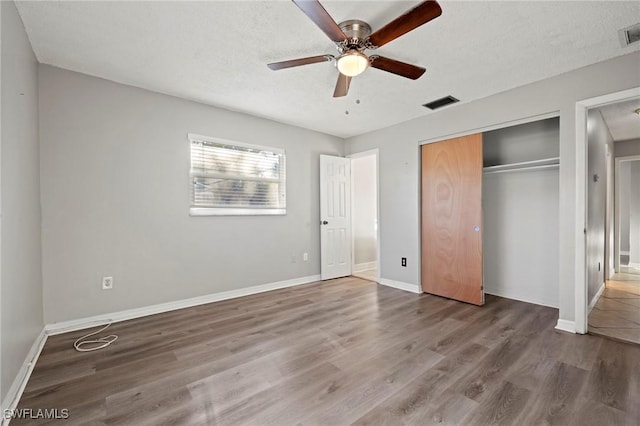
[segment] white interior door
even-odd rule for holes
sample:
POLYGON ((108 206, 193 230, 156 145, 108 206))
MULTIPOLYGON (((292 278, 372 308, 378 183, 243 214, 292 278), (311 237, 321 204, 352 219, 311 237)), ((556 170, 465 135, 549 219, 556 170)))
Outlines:
POLYGON ((325 155, 320 155, 320 218, 321 240, 321 276, 323 280, 351 275, 351 225, 350 220, 351 216, 350 159, 325 155))

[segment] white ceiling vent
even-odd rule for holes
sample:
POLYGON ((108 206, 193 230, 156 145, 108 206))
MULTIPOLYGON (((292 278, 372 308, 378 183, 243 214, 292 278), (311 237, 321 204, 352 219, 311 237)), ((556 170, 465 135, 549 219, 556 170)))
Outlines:
POLYGON ((623 29, 619 31, 619 35, 622 46, 625 47, 637 42, 640 41, 640 23, 631 26, 623 29))

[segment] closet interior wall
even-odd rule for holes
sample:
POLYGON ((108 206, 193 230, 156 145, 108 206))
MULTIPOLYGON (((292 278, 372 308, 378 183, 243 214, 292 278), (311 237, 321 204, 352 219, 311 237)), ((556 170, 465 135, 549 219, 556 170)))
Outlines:
POLYGON ((559 118, 552 118, 483 133, 483 159, 485 170, 483 177, 483 220, 484 288, 486 293, 548 306, 559 307, 559 169, 557 165, 559 154, 559 118), (490 171, 492 166, 500 166, 523 163, 521 168, 503 172, 490 171))

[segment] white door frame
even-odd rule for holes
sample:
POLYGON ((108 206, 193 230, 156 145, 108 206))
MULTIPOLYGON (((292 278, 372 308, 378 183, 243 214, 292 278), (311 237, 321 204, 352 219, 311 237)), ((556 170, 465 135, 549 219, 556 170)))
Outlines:
POLYGON ((576 253, 574 268, 575 274, 575 332, 583 334, 587 333, 588 315, 588 302, 586 248, 587 200, 588 202, 587 177, 588 168, 587 161, 587 115, 589 109, 640 97, 640 87, 634 88, 576 102, 576 113, 575 117, 576 127, 576 187, 574 240, 576 253))
MULTIPOLYGON (((379 148, 355 153, 345 156, 351 160, 371 156, 375 156, 376 188, 376 222, 377 226, 376 233, 376 262, 377 266, 376 271, 376 282, 380 281, 381 274, 380 253, 380 199, 379 176, 379 148)), ((355 245, 353 228, 354 224, 353 215, 354 186, 353 182, 354 176, 352 166, 351 181, 351 189, 352 193, 351 202, 351 226, 352 230, 351 234, 352 242, 352 251, 351 255, 352 263, 352 274, 353 272, 353 266, 355 263, 355 245)))
POLYGON ((615 265, 615 222, 615 208, 614 204, 615 200, 615 188, 614 184, 615 164, 615 158, 614 153, 610 150, 609 145, 606 145, 606 188, 605 205, 606 203, 605 212, 605 282, 610 279, 614 275, 616 270, 615 265), (612 235, 614 239, 614 245, 611 244, 612 235), (614 230, 611 229, 611 224, 614 224, 614 230))
POLYGON ((640 155, 633 156, 628 156, 615 158, 615 194, 614 207, 615 211, 614 216, 614 223, 615 227, 614 234, 614 243, 615 249, 614 262, 616 271, 620 271, 620 245, 621 235, 620 224, 621 220, 620 201, 620 183, 619 168, 621 163, 631 161, 640 161, 640 155))

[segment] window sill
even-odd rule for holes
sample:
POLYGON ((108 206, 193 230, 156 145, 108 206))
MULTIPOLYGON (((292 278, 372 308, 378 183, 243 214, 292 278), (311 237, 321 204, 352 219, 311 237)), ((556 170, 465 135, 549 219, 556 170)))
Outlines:
POLYGON ((237 208, 190 208, 190 216, 194 217, 203 216, 261 216, 265 215, 269 216, 278 215, 286 215, 286 208, 270 209, 259 209, 237 208))

